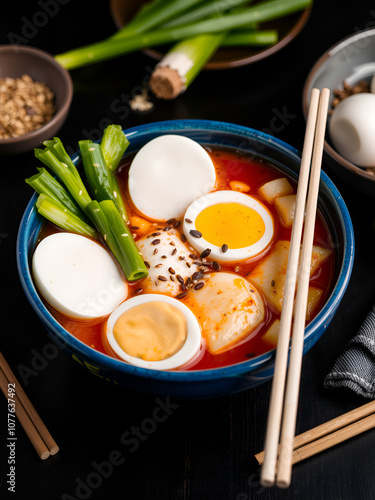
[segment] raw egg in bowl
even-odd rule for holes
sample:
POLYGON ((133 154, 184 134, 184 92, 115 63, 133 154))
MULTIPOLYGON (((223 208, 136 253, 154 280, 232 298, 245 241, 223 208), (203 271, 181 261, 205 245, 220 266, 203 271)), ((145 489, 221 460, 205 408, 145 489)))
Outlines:
MULTIPOLYGON (((282 303, 294 200, 300 162, 299 152, 282 141, 261 132, 233 124, 200 120, 178 120, 149 124, 124 131, 130 145, 116 174, 125 200, 132 236, 148 270, 147 276, 141 280, 127 283, 128 296, 104 318, 95 324, 87 325, 64 318, 53 310, 37 288, 33 278, 30 265, 37 243, 46 236, 46 227, 36 209, 34 196, 27 207, 19 229, 17 248, 19 274, 26 296, 54 341, 84 367, 109 380, 136 390, 191 398, 217 396, 248 389, 271 378, 274 366, 275 342, 282 303), (129 174, 133 160, 142 148, 157 137, 175 135, 191 139, 204 149, 209 158, 207 173, 214 166, 215 175, 203 190, 190 191, 193 197, 168 218, 171 212, 150 216, 129 191, 129 174), (167 306, 178 304, 199 326, 194 347, 185 358, 173 367, 159 369, 135 364, 124 359, 125 350, 138 362, 159 363, 170 360, 187 345, 186 322, 172 307, 173 317, 183 334, 165 340, 166 350, 160 350, 161 340, 154 341, 154 337, 140 347, 127 338, 127 325, 133 320, 126 315, 127 305, 144 306, 149 299, 167 306), (89 327, 93 345, 89 345, 79 333, 89 327), (196 202, 200 209, 190 215, 189 210, 196 202), (126 327, 113 328, 121 317, 126 327), (215 239, 215 226, 225 238, 215 239), (105 336, 105 324, 110 324, 110 337, 105 336), (231 252, 248 251, 232 259, 231 252), (200 200, 206 196, 210 203, 203 205, 200 200), (221 199, 219 193, 225 196, 228 191, 231 198, 221 199), (227 221, 234 224, 226 233, 227 221), (247 250, 261 242, 252 253, 247 250), (240 234, 245 220, 249 225, 240 234)), ((340 194, 327 176, 322 171, 316 232, 310 276, 309 303, 304 349, 305 354, 323 334, 334 314, 348 285, 354 259, 354 239, 350 216, 340 194)), ((144 317, 144 309, 131 308, 137 317, 144 317)))

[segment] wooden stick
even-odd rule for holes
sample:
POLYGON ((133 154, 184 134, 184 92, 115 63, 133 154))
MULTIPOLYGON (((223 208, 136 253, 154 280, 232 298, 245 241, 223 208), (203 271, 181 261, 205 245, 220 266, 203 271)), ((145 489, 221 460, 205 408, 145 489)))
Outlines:
POLYGON ((303 242, 300 261, 299 272, 292 337, 291 348, 281 433, 280 448, 276 480, 276 486, 286 489, 290 484, 291 478, 293 443, 295 431, 299 392, 300 377, 302 362, 305 326, 312 251, 319 189, 322 157, 330 93, 329 89, 325 88, 321 91, 315 136, 308 197, 306 207, 306 213, 303 242))
MULTIPOLYGON (((293 445, 293 451, 307 444, 317 440, 346 426, 363 418, 375 413, 375 401, 370 402, 322 424, 299 435, 294 438, 293 445)), ((264 451, 254 455, 260 466, 264 461, 264 457, 265 453, 264 451)))
POLYGON ((265 444, 265 457, 261 473, 261 485, 266 486, 272 486, 275 481, 277 454, 281 421, 288 356, 289 344, 295 292, 299 256, 307 190, 313 146, 320 91, 316 89, 312 89, 309 110, 307 121, 296 199, 296 205, 292 230, 282 310, 280 320, 280 328, 276 353, 274 374, 273 378, 268 416, 265 444))
POLYGON ((56 454, 59 450, 58 446, 35 409, 1 352, 0 353, 0 388, 8 400, 8 384, 15 384, 15 396, 14 398, 17 417, 41 459, 45 460, 48 456, 56 454))

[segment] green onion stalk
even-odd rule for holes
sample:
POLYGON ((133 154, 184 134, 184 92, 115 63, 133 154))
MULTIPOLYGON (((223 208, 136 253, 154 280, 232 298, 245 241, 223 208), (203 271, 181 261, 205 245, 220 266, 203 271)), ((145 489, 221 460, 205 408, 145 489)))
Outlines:
POLYGON ((312 0, 269 0, 244 9, 239 13, 231 13, 216 18, 208 19, 186 25, 159 29, 121 39, 121 37, 109 39, 60 54, 55 56, 56 60, 67 69, 72 69, 112 58, 152 46, 178 41, 198 35, 227 31, 242 27, 254 22, 258 23, 270 20, 296 12, 308 7, 312 4, 312 0))
POLYGON ((105 128, 101 142, 101 147, 106 164, 108 168, 111 172, 115 172, 126 150, 129 145, 129 142, 124 133, 120 125, 110 124, 105 128))
POLYGON ((24 180, 28 184, 39 194, 43 194, 54 200, 67 209, 72 213, 84 221, 85 217, 83 212, 76 203, 67 189, 66 189, 44 168, 37 168, 38 173, 27 179, 24 180))
POLYGON ((119 213, 116 206, 112 200, 106 200, 99 202, 95 200, 89 204, 88 209, 98 230, 101 234, 106 244, 113 254, 124 273, 128 281, 132 282, 144 278, 148 275, 148 271, 140 254, 128 227, 119 213))
POLYGON ((92 196, 99 201, 108 200, 112 200, 117 208, 124 221, 128 220, 127 214, 116 177, 108 168, 100 144, 92 142, 91 140, 81 140, 79 143, 84 169, 92 196))
POLYGON ((65 206, 49 196, 45 194, 40 194, 37 200, 36 205, 39 214, 53 223, 61 229, 79 234, 85 236, 93 238, 98 238, 98 232, 88 224, 75 214, 66 208, 65 206))
POLYGON ((273 45, 278 42, 279 38, 278 31, 269 29, 271 30, 256 30, 252 31, 246 30, 240 30, 232 31, 223 41, 221 45, 224 47, 241 46, 268 46, 273 45))

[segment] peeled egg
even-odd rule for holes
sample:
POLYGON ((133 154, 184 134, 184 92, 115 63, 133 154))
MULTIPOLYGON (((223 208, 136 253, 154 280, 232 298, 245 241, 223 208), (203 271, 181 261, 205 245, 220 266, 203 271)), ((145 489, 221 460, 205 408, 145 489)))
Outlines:
POLYGON ((375 165, 375 94, 369 93, 358 93, 350 96, 342 100, 335 108, 329 122, 329 131, 333 146, 344 158, 359 166, 366 167, 375 165))
POLYGON ((273 238, 274 230, 274 225, 272 216, 266 207, 258 200, 245 194, 228 190, 209 193, 195 201, 188 207, 184 217, 183 231, 190 244, 200 253, 206 249, 210 249, 210 258, 227 262, 247 260, 260 254, 267 248, 273 238))
MULTIPOLYGON (((119 357, 129 363, 144 368, 159 370, 168 370, 180 367, 185 364, 198 354, 202 343, 201 330, 198 321, 190 309, 178 300, 167 296, 155 294, 147 294, 133 297, 121 304, 109 317, 104 331, 110 346, 119 357), (186 337, 182 345, 175 352, 164 359, 153 361, 144 358, 149 358, 148 348, 150 343, 156 355, 150 357, 157 357, 162 345, 165 349, 174 343, 174 339, 165 338, 164 324, 155 324, 155 308, 151 309, 149 315, 143 311, 135 310, 139 306, 163 303, 183 314, 182 315, 186 324, 186 337), (142 326, 146 325, 146 329, 135 332, 124 330, 124 334, 133 336, 128 343, 122 341, 118 334, 116 337, 116 323, 127 313, 133 311, 137 317, 136 319, 142 326), (138 352, 136 348, 132 348, 132 355, 123 348, 130 344, 134 339, 137 343, 140 354, 135 356, 133 352, 138 352), (148 333, 152 330, 153 337, 152 341, 148 333), (141 336, 144 335, 144 342, 141 336)), ((175 310, 171 313, 176 314, 175 310)), ((176 321, 180 322, 180 318, 176 321)))
POLYGON ((112 257, 101 245, 86 237, 71 233, 56 233, 45 238, 38 244, 32 258, 32 270, 35 282, 40 292, 48 303, 58 311, 72 318, 85 319, 91 319, 108 315, 127 297, 128 287, 121 275, 112 257))
POLYGON ((128 187, 132 201, 141 214, 149 218, 162 221, 182 216, 187 207, 197 198, 211 191, 215 187, 216 175, 215 168, 209 155, 201 145, 192 139, 182 136, 170 134, 157 137, 143 146, 134 157, 129 170, 128 187))

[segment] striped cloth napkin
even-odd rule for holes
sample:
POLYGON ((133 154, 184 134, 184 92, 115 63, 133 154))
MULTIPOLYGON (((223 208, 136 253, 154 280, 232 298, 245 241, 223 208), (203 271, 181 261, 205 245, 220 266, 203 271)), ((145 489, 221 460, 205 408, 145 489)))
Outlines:
POLYGON ((373 306, 359 330, 356 336, 346 344, 343 351, 336 361, 333 367, 324 380, 324 386, 327 388, 338 388, 345 387, 350 389, 358 395, 368 398, 375 398, 375 306, 373 306))

